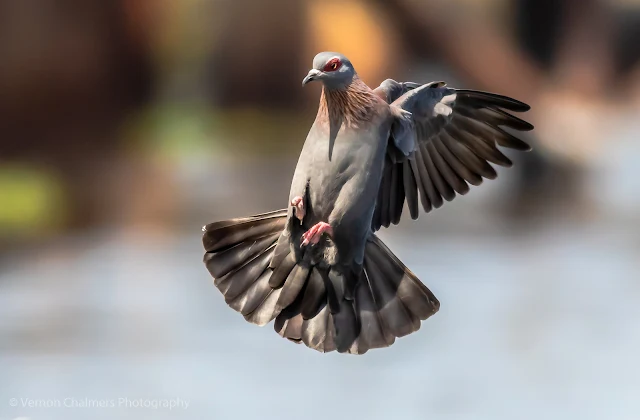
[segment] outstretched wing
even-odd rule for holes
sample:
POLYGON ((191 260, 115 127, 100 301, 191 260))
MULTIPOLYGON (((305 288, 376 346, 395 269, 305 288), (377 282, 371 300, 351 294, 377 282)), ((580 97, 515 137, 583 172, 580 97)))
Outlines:
POLYGON ((506 167, 512 166, 512 161, 498 150, 497 145, 521 151, 529 151, 531 146, 506 131, 502 127, 528 132, 534 128, 531 124, 506 112, 524 112, 530 109, 528 105, 512 98, 485 92, 448 88, 442 81, 421 85, 409 82, 401 83, 388 79, 374 91, 388 102, 395 117, 390 136, 384 171, 372 224, 373 230, 399 223, 406 199, 412 219, 418 219, 420 202, 425 212, 441 207, 445 201, 452 201, 457 193, 463 195, 469 191, 469 185, 481 185, 483 178, 495 179, 498 175, 489 162, 506 167))

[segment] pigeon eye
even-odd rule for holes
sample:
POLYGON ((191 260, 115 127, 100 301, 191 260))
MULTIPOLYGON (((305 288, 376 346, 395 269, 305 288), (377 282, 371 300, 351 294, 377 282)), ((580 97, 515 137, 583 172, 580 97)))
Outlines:
POLYGON ((334 71, 341 67, 341 63, 342 64, 338 58, 334 58, 328 62, 327 63, 324 68, 324 71, 331 72, 329 71, 334 71))

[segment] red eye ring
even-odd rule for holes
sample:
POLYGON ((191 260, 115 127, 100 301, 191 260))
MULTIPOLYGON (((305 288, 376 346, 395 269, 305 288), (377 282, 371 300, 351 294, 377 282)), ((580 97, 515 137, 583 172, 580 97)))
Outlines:
POLYGON ((328 61, 324 67, 323 71, 328 72, 330 72, 338 70, 342 65, 340 59, 336 57, 328 61))

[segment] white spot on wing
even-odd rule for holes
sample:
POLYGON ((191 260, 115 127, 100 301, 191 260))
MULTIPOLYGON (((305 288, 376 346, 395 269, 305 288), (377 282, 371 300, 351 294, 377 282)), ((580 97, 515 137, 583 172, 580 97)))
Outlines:
POLYGON ((444 104, 448 105, 452 103, 456 100, 457 95, 458 94, 454 93, 453 94, 443 97, 441 101, 440 102, 444 104))
POLYGON ((434 116, 441 115, 445 116, 449 116, 452 112, 452 109, 446 105, 442 103, 437 103, 434 107, 434 116))

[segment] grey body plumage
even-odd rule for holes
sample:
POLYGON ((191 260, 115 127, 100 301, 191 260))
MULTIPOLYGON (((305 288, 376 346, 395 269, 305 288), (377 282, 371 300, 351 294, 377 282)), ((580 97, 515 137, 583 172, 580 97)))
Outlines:
POLYGON ((371 219, 382 174, 391 119, 377 110, 371 110, 373 123, 358 127, 350 126, 345 122, 340 123, 334 134, 329 124, 321 122, 322 115, 316 119, 305 142, 295 171, 290 193, 290 200, 297 196, 307 196, 308 211, 302 226, 307 229, 321 221, 325 221, 334 227, 334 238, 342 264, 353 261, 357 264, 362 264, 365 240, 370 231, 371 219))
POLYGON ((356 354, 391 345, 395 339, 420 329, 420 322, 437 312, 440 303, 409 269, 403 265, 377 237, 374 231, 400 222, 405 201, 413 219, 418 217, 420 204, 426 213, 469 191, 469 185, 479 185, 483 178, 494 179, 497 173, 488 162, 509 167, 512 162, 497 149, 496 144, 519 150, 528 150, 530 146, 502 128, 527 131, 533 128, 530 124, 512 115, 508 111, 522 112, 530 109, 527 105, 510 98, 485 92, 451 89, 441 82, 427 84, 401 83, 388 79, 373 91, 360 80, 351 62, 339 53, 325 52, 317 55, 303 85, 318 80, 323 86, 318 113, 302 148, 290 189, 288 209, 250 217, 213 223, 204 227, 205 263, 228 304, 251 322, 261 325, 275 319, 275 328, 282 336, 323 352, 334 350, 356 354))

